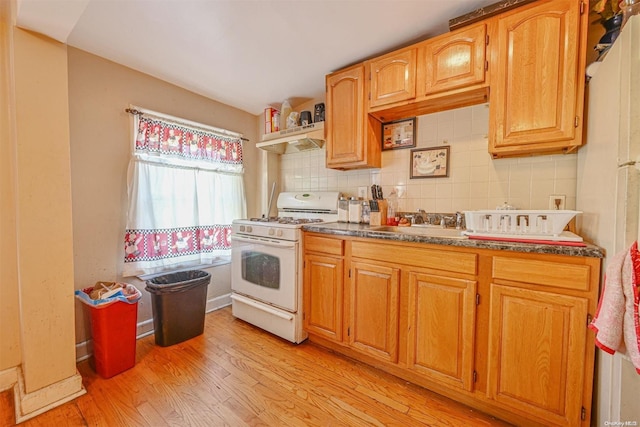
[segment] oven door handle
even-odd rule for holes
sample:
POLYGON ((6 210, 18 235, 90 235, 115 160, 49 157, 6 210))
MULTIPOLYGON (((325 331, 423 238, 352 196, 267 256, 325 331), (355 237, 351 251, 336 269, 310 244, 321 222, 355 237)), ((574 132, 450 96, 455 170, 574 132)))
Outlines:
POLYGON ((250 306, 257 309, 268 313, 286 320, 290 321, 294 319, 293 315, 279 311, 269 307, 262 304, 259 304, 248 298, 235 294, 231 294, 231 299, 242 303, 250 306))
POLYGON ((232 241, 235 241, 247 243, 258 243, 267 246, 277 247, 282 248, 295 248, 296 242, 281 240, 276 241, 274 240, 265 239, 253 237, 240 236, 236 235, 232 235, 231 238, 232 241))

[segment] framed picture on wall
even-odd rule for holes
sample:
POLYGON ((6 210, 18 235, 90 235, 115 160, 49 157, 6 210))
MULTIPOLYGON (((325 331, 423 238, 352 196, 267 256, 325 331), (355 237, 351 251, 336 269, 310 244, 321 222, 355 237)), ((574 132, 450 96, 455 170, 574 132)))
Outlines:
POLYGON ((415 147, 416 143, 416 133, 415 129, 416 125, 416 117, 412 118, 399 120, 382 124, 382 150, 389 150, 399 148, 404 148, 415 147))
POLYGON ((435 147, 415 149, 411 150, 410 163, 410 179, 424 178, 449 177, 449 160, 450 146, 442 146, 440 147, 435 147))

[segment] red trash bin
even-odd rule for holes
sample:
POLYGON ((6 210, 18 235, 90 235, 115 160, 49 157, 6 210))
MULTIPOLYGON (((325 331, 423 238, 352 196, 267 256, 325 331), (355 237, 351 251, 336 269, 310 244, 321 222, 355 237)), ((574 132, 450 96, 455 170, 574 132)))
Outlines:
POLYGON ((84 289, 76 292, 76 296, 90 308, 91 329, 93 342, 93 359, 95 371, 103 378, 110 378, 135 366, 136 346, 137 312, 138 304, 141 294, 134 286, 126 284, 123 294, 97 300, 93 300, 88 297, 94 287, 84 289))

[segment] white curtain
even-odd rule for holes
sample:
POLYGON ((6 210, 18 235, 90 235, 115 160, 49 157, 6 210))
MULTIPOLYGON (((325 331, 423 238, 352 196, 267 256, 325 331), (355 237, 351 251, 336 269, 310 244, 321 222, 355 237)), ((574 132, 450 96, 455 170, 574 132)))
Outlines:
POLYGON ((123 276, 139 275, 204 264, 210 264, 219 259, 230 255, 230 236, 232 219, 246 217, 246 209, 243 180, 242 141, 240 135, 136 108, 143 113, 134 115, 133 151, 128 173, 129 205, 124 243, 125 250, 123 276))

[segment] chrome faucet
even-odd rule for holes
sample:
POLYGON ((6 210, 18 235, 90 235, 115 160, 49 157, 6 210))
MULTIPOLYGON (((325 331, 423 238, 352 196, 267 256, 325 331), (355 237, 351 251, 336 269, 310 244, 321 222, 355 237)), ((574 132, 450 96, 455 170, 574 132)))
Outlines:
POLYGON ((418 213, 413 215, 412 218, 412 223, 415 224, 422 224, 425 222, 423 217, 421 214, 420 210, 418 210, 418 213))
POLYGON ((464 215, 460 212, 456 212, 455 215, 455 228, 459 230, 460 229, 462 228, 463 216, 464 215))

